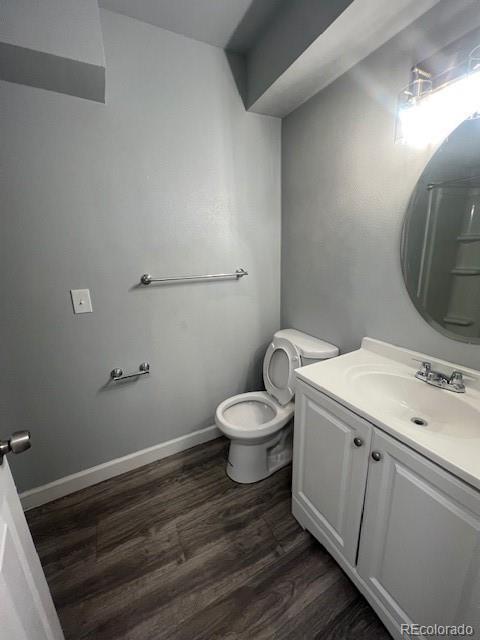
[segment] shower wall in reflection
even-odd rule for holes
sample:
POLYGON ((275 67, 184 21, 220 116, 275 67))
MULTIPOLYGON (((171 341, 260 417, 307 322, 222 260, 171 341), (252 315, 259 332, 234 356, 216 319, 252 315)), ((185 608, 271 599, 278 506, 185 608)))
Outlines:
POLYGON ((448 137, 435 153, 418 182, 411 198, 403 230, 402 245, 402 268, 408 291, 417 309, 432 326, 452 337, 469 342, 480 342, 480 118, 466 120, 448 137))

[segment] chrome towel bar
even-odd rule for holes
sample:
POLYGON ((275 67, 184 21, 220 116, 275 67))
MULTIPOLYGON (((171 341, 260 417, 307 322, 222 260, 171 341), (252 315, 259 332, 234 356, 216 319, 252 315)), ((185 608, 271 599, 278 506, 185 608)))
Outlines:
POLYGON ((193 275, 177 277, 158 278, 154 278, 149 274, 144 274, 141 276, 140 283, 144 285, 148 285, 152 283, 160 283, 180 281, 205 280, 234 278, 238 279, 249 274, 245 269, 241 268, 231 273, 210 274, 202 275, 193 275))
POLYGON ((131 378, 136 378, 140 376, 145 375, 150 373, 150 365, 147 361, 140 364, 138 372, 128 374, 124 374, 123 369, 119 368, 115 368, 111 371, 110 376, 114 382, 131 378))

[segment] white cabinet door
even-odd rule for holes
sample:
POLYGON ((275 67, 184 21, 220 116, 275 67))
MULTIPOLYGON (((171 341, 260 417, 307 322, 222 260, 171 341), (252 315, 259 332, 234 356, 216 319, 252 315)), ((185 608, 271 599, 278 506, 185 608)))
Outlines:
POLYGON ((293 492, 293 514, 321 542, 333 545, 351 565, 355 564, 364 497, 372 429, 371 425, 318 391, 297 380, 294 435, 293 492), (302 522, 302 511, 309 516, 309 523, 302 522))
POLYGON ((0 468, 0 640, 63 640, 63 635, 38 556, 35 549, 6 458, 4 458, 0 468))
POLYGON ((423 625, 440 624, 444 625, 469 624, 476 628, 475 638, 480 637, 480 493, 384 433, 375 430, 372 445, 372 458, 369 467, 366 498, 358 560, 358 571, 376 598, 398 623, 413 623, 423 625), (381 455, 380 461, 374 462, 374 454, 381 455))

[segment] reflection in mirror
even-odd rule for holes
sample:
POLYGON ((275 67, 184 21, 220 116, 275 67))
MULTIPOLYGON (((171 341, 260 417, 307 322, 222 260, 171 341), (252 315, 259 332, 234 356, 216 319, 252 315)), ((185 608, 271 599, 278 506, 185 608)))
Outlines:
POLYGON ((402 268, 407 289, 417 309, 432 326, 453 338, 469 342, 480 343, 480 118, 466 120, 441 145, 427 166, 417 184, 409 204, 402 236, 402 268))

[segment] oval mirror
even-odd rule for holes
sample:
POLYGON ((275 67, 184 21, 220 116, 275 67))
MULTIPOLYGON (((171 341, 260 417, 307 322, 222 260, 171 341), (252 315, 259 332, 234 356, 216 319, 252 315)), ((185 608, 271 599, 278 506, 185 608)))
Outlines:
POLYGON ((416 186, 407 211, 402 236, 401 256, 404 279, 411 298, 417 309, 430 325, 452 338, 467 342, 480 343, 480 118, 465 120, 441 145, 425 169, 416 186))

